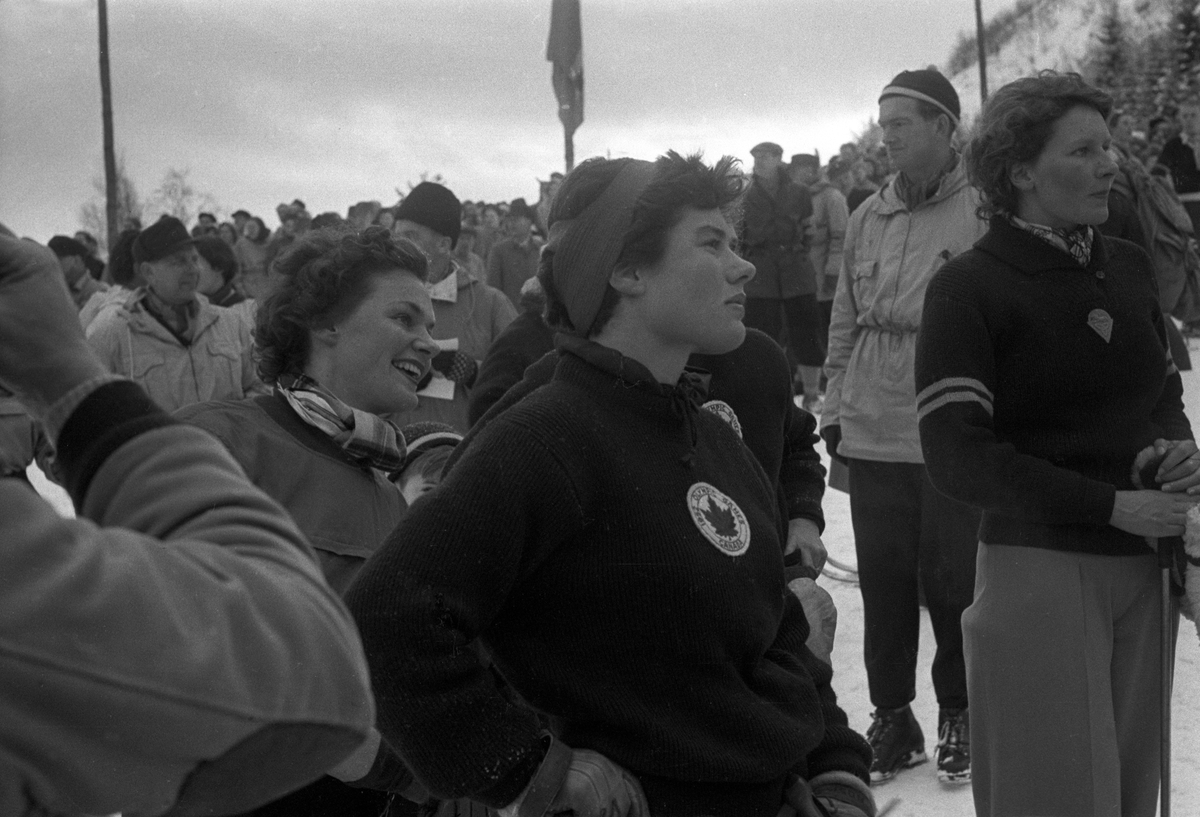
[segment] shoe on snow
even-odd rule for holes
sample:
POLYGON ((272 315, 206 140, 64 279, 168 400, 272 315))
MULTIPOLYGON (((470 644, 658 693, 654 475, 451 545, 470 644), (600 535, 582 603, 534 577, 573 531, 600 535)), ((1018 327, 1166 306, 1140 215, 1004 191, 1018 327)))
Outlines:
POLYGON ((954 784, 969 783, 971 778, 969 722, 968 709, 941 709, 939 715, 939 737, 937 747, 937 770, 939 780, 944 783, 954 784))
POLYGON ((927 762, 923 734, 909 706, 898 709, 876 709, 872 716, 872 722, 867 732, 867 739, 873 753, 873 760, 870 770, 871 784, 877 784, 891 780, 899 771, 927 762))

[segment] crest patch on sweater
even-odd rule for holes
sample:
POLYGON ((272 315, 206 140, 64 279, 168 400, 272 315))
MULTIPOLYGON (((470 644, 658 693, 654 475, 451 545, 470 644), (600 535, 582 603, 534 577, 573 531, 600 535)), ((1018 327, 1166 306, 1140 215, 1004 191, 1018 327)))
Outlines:
POLYGON ((723 401, 717 400, 710 400, 701 406, 702 409, 713 413, 725 421, 738 434, 739 438, 743 437, 742 428, 739 420, 736 414, 730 405, 723 401))
POLYGON ((746 552, 750 543, 750 530, 748 522, 740 507, 730 498, 709 484, 700 481, 688 488, 687 503, 693 520, 700 532, 723 553, 730 556, 738 556, 746 552))
POLYGON ((1111 337, 1113 321, 1112 317, 1103 309, 1097 308, 1090 311, 1087 319, 1088 325, 1108 343, 1111 337))

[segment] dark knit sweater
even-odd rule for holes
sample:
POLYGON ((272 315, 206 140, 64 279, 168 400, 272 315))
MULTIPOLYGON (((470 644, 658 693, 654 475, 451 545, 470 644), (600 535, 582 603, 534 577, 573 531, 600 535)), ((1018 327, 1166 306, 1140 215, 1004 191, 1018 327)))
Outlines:
MULTIPOLYGON (((823 530, 824 520, 821 504, 825 486, 825 471, 815 446, 819 441, 814 416, 796 406, 793 399, 790 366, 781 347, 762 331, 747 328, 745 340, 737 350, 721 355, 692 355, 688 361, 688 367, 706 374, 707 391, 702 400, 713 411, 720 402, 731 408, 738 422, 743 440, 771 479, 777 481, 786 519, 807 518, 823 530)), ((446 466, 447 471, 461 457, 488 424, 513 405, 552 379, 559 355, 545 355, 528 367, 520 381, 495 398, 473 423, 471 431, 455 450, 446 466)))
POLYGON ((1002 220, 993 220, 989 232, 969 251, 951 260, 934 276, 927 291, 915 367, 922 448, 931 480, 946 495, 984 509, 980 538, 983 543, 1021 545, 1096 554, 1131 555, 1148 551, 1144 539, 1109 526, 1116 490, 1132 490, 1131 467, 1135 454, 1158 438, 1191 439, 1192 433, 1183 411, 1181 379, 1170 358, 1150 260, 1140 247, 1096 234, 1089 267, 1080 267, 1068 254, 1002 220))
POLYGON ((468 796, 496 807, 510 803, 527 785, 545 753, 540 711, 567 746, 597 750, 638 776, 655 817, 699 814, 775 817, 787 774, 844 769, 865 779, 870 750, 850 728, 830 686, 831 670, 806 649, 807 621, 783 581, 780 516, 772 483, 727 423, 686 399, 684 388, 662 388, 642 365, 596 344, 574 339, 565 349, 553 380, 490 422, 437 489, 419 501, 347 593, 370 659, 381 732, 438 796, 468 796), (724 551, 703 533, 688 504, 707 483, 737 507, 699 503, 715 530, 748 532, 748 548, 737 556, 724 551), (526 705, 500 694, 472 645, 478 640, 526 705))

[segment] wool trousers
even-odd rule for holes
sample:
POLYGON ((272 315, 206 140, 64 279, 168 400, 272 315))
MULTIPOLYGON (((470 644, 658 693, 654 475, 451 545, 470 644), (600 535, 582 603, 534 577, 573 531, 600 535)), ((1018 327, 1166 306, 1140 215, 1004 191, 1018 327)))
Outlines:
POLYGON ((979 545, 975 599, 963 618, 971 711, 973 793, 978 817, 1152 817, 1156 812, 1160 770, 1160 652, 1161 580, 1155 556, 1104 556, 1016 546, 979 545))
POLYGON ((850 502, 864 612, 864 649, 870 699, 875 708, 902 708, 914 699, 920 625, 919 586, 923 588, 936 642, 936 650, 931 673, 936 698, 941 708, 966 708, 968 701, 960 619, 972 600, 980 513, 943 495, 932 486, 923 464, 849 459, 850 502))

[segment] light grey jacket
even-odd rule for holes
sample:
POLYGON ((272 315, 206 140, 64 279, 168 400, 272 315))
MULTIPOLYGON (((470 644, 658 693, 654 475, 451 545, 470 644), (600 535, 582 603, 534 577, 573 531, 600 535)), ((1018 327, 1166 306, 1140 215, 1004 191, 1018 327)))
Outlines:
POLYGON ((828 381, 820 428, 840 424, 842 439, 838 452, 847 457, 886 462, 923 462, 918 430, 913 367, 926 287, 935 272, 950 258, 970 248, 986 232, 987 223, 977 217, 978 192, 969 185, 962 160, 944 176, 936 193, 911 212, 896 194, 895 178, 852 213, 847 228, 841 273, 833 305, 825 370, 828 381))

